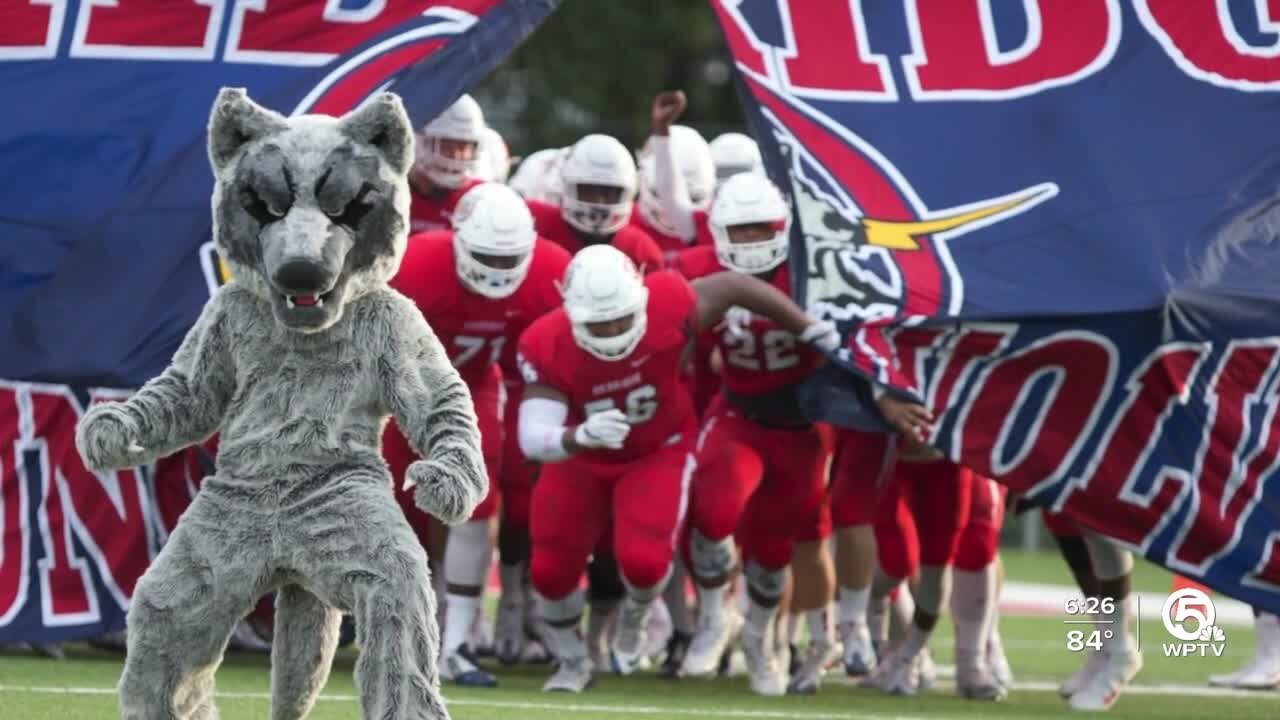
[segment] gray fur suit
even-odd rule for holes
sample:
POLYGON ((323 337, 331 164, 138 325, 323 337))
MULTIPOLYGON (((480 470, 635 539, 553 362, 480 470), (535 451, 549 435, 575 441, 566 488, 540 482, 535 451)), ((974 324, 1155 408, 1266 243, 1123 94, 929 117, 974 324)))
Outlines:
POLYGON ((341 119, 307 116, 289 119, 255 105, 242 90, 224 89, 215 102, 209 128, 209 152, 216 180, 212 203, 215 239, 235 278, 209 300, 167 369, 125 402, 98 405, 77 426, 76 445, 89 467, 100 470, 137 466, 221 432, 216 474, 207 480, 158 557, 138 583, 128 615, 128 656, 119 686, 120 715, 129 720, 214 719, 213 678, 234 625, 266 591, 278 590, 272 669, 272 718, 305 718, 329 674, 342 610, 354 614, 361 653, 354 670, 364 717, 384 720, 446 718, 437 671, 438 635, 425 555, 392 496, 390 475, 380 456, 380 433, 390 414, 422 458, 408 469, 418 505, 447 523, 463 522, 488 489, 469 392, 417 308, 386 285, 399 266, 407 238, 408 184, 413 144, 410 123, 397 96, 383 93, 341 119))

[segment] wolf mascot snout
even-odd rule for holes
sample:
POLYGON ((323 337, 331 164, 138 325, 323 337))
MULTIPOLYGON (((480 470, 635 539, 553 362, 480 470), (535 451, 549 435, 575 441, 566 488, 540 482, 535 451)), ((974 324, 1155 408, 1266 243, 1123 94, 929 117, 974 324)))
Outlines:
POLYGON ((223 89, 215 103, 209 127, 209 153, 216 180, 212 203, 215 241, 234 278, 210 299, 166 370, 125 402, 97 405, 79 421, 75 442, 88 467, 98 471, 143 464, 221 432, 216 475, 207 479, 163 549, 136 586, 128 616, 128 655, 118 691, 122 717, 131 720, 214 719, 213 678, 234 625, 266 591, 278 590, 272 666, 272 718, 304 718, 325 683, 336 646, 341 611, 355 615, 361 653, 354 670, 364 718, 447 718, 437 674, 438 632, 425 555, 397 505, 379 446, 383 424, 391 415, 422 460, 409 467, 418 505, 448 524, 464 521, 487 491, 476 420, 468 390, 417 308, 387 286, 405 250, 413 141, 410 123, 397 96, 383 93, 341 119, 313 115, 287 119, 252 102, 241 89, 223 89))

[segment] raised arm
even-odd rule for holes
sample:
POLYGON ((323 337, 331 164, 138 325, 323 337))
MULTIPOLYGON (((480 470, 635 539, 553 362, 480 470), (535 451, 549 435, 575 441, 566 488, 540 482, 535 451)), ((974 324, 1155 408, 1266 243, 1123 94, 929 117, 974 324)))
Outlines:
POLYGON ((410 446, 424 460, 411 463, 405 478, 415 485, 415 504, 447 524, 464 522, 488 491, 488 479, 484 467, 478 426, 470 391, 448 358, 442 345, 418 310, 399 296, 388 311, 393 315, 386 324, 391 330, 378 358, 378 372, 384 403, 410 446))
POLYGON ((679 170, 670 138, 670 127, 682 114, 687 104, 683 91, 664 91, 655 96, 651 109, 651 144, 659 198, 668 221, 680 237, 688 243, 693 242, 696 236, 696 224, 694 218, 694 207, 690 199, 685 181, 679 170))
POLYGON ((149 381, 126 401, 100 404, 93 407, 77 422, 76 445, 87 467, 93 471, 115 470, 148 463, 195 443, 205 440, 219 429, 235 389, 235 372, 227 323, 230 314, 226 312, 229 294, 236 291, 224 286, 205 306, 195 324, 189 331, 167 368, 158 376, 149 381))

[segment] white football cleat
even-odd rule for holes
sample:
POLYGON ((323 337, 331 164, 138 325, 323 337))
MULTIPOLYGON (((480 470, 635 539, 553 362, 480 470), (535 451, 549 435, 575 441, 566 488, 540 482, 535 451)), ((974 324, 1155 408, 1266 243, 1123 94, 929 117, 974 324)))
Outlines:
POLYGON ((876 652, 874 648, 868 626, 864 623, 856 622, 844 623, 839 627, 842 649, 842 661, 847 675, 851 677, 865 676, 873 671, 876 665, 876 652))
POLYGON ((923 692, 931 690, 936 684, 937 678, 937 668, 930 649, 925 646, 916 657, 917 685, 919 691, 923 692))
POLYGON ((1235 672, 1223 675, 1211 675, 1208 684, 1215 686, 1259 690, 1273 689, 1280 686, 1280 620, 1274 615, 1266 613, 1259 615, 1255 621, 1256 635, 1255 655, 1244 667, 1235 672))
POLYGON ((881 690, 887 694, 899 696, 913 696, 919 693, 920 687, 920 653, 910 657, 900 651, 894 651, 887 657, 882 659, 872 677, 872 683, 881 690))
POLYGON ((674 631, 674 624, 669 610, 665 602, 661 597, 654 601, 652 610, 649 614, 646 630, 646 646, 644 650, 645 657, 652 660, 663 654, 674 631))
POLYGON ((1002 702, 1007 696, 1007 688, 1000 683, 987 667, 984 656, 971 653, 957 654, 955 680, 957 693, 967 699, 1002 702))
POLYGON ((522 605, 507 598, 500 598, 496 613, 494 647, 495 655, 502 665, 512 665, 519 662, 523 652, 526 639, 522 605))
POLYGON ((637 605, 625 600, 616 614, 616 626, 612 640, 609 644, 609 656, 610 666, 614 673, 621 675, 629 675, 642 668, 642 662, 647 660, 647 628, 652 604, 637 605))
POLYGON ((732 607, 724 607, 718 614, 700 613, 696 630, 689 647, 686 652, 682 668, 682 674, 695 677, 705 677, 717 672, 726 649, 731 646, 743 623, 741 615, 732 607))
POLYGON ((1106 654, 1106 664, 1100 671, 1090 676, 1081 688, 1069 697, 1068 703, 1072 710, 1093 711, 1104 711, 1110 709, 1118 697, 1122 689, 1136 676, 1143 666, 1143 656, 1131 645, 1122 650, 1106 654))
POLYGON ((1099 673, 1106 667, 1107 657, 1102 651, 1089 651, 1085 663, 1062 683, 1059 690, 1060 697, 1069 698, 1081 689, 1095 675, 1099 673))
POLYGON ((465 687, 479 687, 492 688, 497 686, 497 681, 494 676, 481 668, 476 663, 474 657, 467 653, 462 646, 445 654, 440 664, 440 676, 444 679, 465 687))
POLYGON ((594 665, 589 658, 582 656, 561 659, 554 674, 545 682, 542 688, 544 692, 560 692, 581 693, 592 685, 594 665))
POLYGON ((787 688, 788 694, 814 694, 819 689, 822 679, 830 667, 840 659, 841 655, 840 648, 833 643, 815 642, 811 641, 803 653, 802 660, 799 668, 792 676, 787 688))
POLYGON ((1014 681, 1013 674, 998 629, 993 625, 986 646, 986 664, 993 677, 1007 690, 1012 688, 1014 681))
POLYGON ((749 676, 751 690, 757 694, 767 696, 781 696, 786 694, 787 680, 776 655, 771 651, 772 644, 767 632, 761 634, 748 625, 743 628, 740 638, 749 676))

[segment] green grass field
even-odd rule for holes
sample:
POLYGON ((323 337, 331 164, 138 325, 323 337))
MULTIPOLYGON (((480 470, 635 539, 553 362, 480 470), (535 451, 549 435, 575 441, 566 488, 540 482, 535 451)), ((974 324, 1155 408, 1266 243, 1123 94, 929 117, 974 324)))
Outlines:
MULTIPOLYGON (((962 700, 954 695, 946 673, 932 693, 916 699, 888 698, 873 690, 853 687, 833 673, 817 697, 758 698, 749 692, 743 679, 727 681, 663 681, 649 674, 624 678, 601 675, 592 691, 580 696, 542 694, 538 689, 549 670, 530 665, 500 674, 501 687, 495 690, 446 689, 454 718, 461 720, 600 718, 622 720, 645 718, 775 718, 779 720, 826 720, 867 718, 1064 717, 1072 715, 1055 693, 1056 683, 1076 668, 1082 658, 1065 650, 1065 627, 1058 617, 1004 617, 1000 625, 1016 676, 1017 688, 1006 702, 996 705, 962 700)), ((1120 699, 1110 715, 1119 718, 1280 718, 1280 692, 1213 694, 1205 685, 1208 674, 1234 670, 1253 653, 1252 636, 1238 629, 1229 634, 1226 651, 1222 658, 1164 658, 1157 643, 1165 634, 1158 621, 1143 623, 1145 666, 1134 688, 1120 699)), ((113 686, 120 672, 120 657, 83 646, 69 646, 67 660, 55 661, 24 653, 0 654, 0 720, 95 720, 116 716, 113 686)), ((218 675, 219 705, 226 720, 268 717, 268 660, 263 655, 230 654, 218 675)), ((349 720, 360 717, 351 672, 355 654, 341 653, 325 692, 311 717, 320 720, 349 720)), ((1006 554, 1007 576, 1023 582, 1067 583, 1066 574, 1054 554, 1006 554)), ((1136 575, 1135 584, 1142 592, 1168 592, 1168 573, 1143 566, 1136 575)), ((931 644, 940 666, 951 665, 951 627, 943 622, 931 644)))

